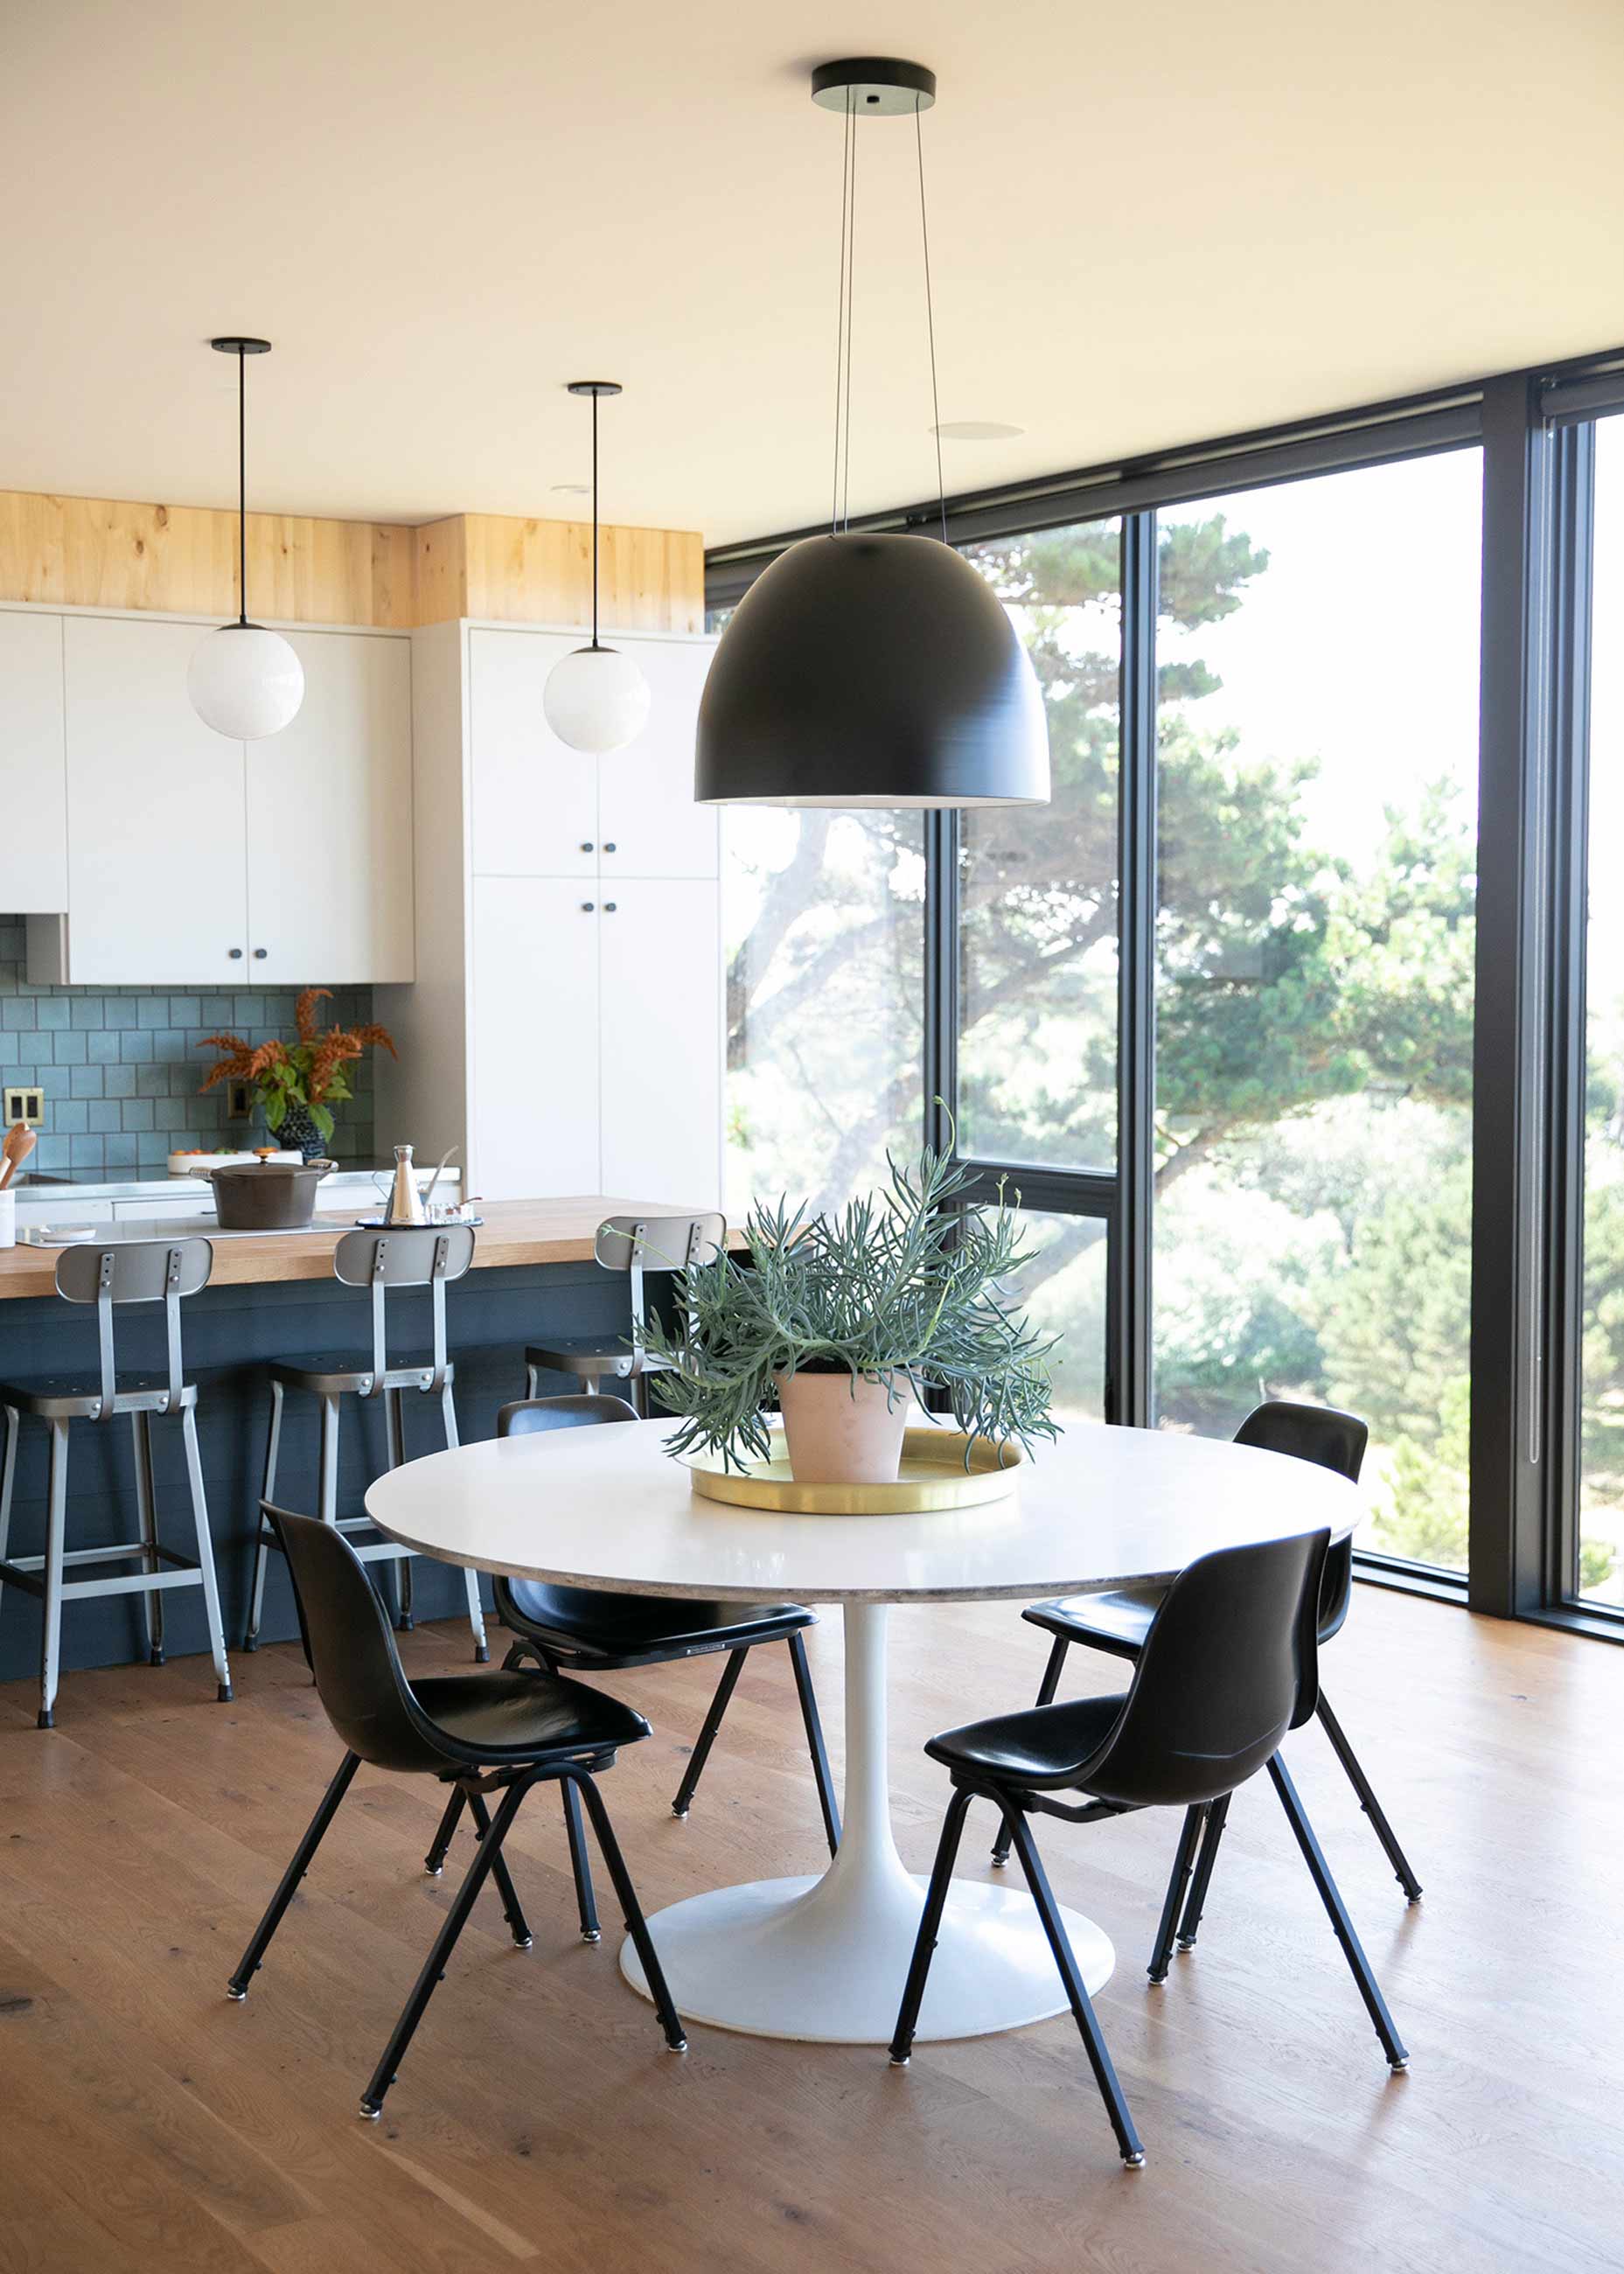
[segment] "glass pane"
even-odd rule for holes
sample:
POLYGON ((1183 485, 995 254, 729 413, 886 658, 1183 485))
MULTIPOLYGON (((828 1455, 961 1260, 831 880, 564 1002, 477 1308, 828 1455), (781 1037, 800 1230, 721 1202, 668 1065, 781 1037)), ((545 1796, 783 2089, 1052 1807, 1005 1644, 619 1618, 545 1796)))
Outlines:
POLYGON ((1048 807, 966 809, 962 825, 958 1119, 960 1153, 971 1156, 1066 1168, 1112 1169, 1116 1162, 1117 847, 1120 621, 1119 523, 1112 520, 968 546, 965 553, 1002 597, 1031 655, 1044 692, 1050 736, 1054 802, 1048 807))
POLYGON ((1045 1333, 1059 1332, 1062 1339, 1050 1362, 1054 1388, 1054 1413, 1063 1423, 1101 1422, 1104 1418, 1106 1276, 1109 1227, 1104 1220, 1038 1210, 1020 1211, 1027 1245, 1040 1251, 1006 1285, 1005 1293, 1026 1311, 1034 1327, 1045 1333))
POLYGON ((1588 1068, 1585 1140, 1578 1591, 1587 1600, 1624 1605, 1624 901, 1613 886, 1614 862, 1624 824, 1624 660, 1614 628, 1624 619, 1624 418, 1598 423, 1589 782, 1589 883, 1586 989, 1588 1068))
POLYGON ((1297 1397, 1353 1409, 1370 1423, 1368 1547, 1430 1564, 1463 1570, 1467 1555, 1471 1098, 1481 466, 1475 450, 1320 478, 1171 511, 1161 517, 1155 1309, 1156 1406, 1162 1425, 1224 1436, 1265 1397, 1297 1397))
POLYGON ((924 872, 922 817, 919 813, 738 809, 724 812, 724 918, 726 949, 726 1207, 737 1218, 755 1197, 809 1198, 816 1208, 836 1206, 884 1180, 886 1148, 915 1157, 923 1127, 922 983, 924 872))

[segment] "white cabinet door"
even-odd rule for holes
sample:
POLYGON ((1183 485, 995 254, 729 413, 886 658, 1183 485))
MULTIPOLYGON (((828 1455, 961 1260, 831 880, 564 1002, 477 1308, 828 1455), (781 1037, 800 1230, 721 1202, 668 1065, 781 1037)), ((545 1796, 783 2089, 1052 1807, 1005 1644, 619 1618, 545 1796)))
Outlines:
POLYGON ((542 703, 546 679, 554 664, 583 641, 568 635, 475 629, 469 633, 471 772, 472 868, 475 874, 595 877, 598 865, 598 759, 562 744, 548 728, 542 703))
POLYGON ((719 1206, 721 1181, 721 968, 718 887, 703 880, 629 880, 608 893, 600 919, 603 1042, 601 1082, 603 1192, 608 1195, 681 1205, 719 1206))
POLYGON ((254 984, 283 986, 408 982, 414 977, 410 644, 405 638, 299 630, 287 634, 304 666, 306 690, 299 712, 287 729, 246 748, 249 979, 254 984))
POLYGON ((598 952, 601 930, 596 888, 566 879, 480 877, 474 882, 470 988, 471 1103, 469 1118, 469 1192, 487 1199, 583 1194, 599 1192, 598 1099, 598 952))
POLYGON ((69 843, 67 973, 73 984, 244 985, 256 968, 246 960, 244 749, 203 724, 186 696, 187 665, 204 630, 195 625, 70 616, 64 621, 69 843))
POLYGON ((650 718, 642 734, 628 747, 598 759, 598 801, 604 883, 620 876, 716 877, 719 872, 718 818, 717 809, 695 805, 693 793, 695 727, 699 697, 714 652, 714 643, 626 639, 616 641, 635 655, 650 686, 650 718))
POLYGON ((25 914, 57 913, 67 907, 66 779, 63 674, 63 619, 57 615, 0 612, 0 910, 25 914))

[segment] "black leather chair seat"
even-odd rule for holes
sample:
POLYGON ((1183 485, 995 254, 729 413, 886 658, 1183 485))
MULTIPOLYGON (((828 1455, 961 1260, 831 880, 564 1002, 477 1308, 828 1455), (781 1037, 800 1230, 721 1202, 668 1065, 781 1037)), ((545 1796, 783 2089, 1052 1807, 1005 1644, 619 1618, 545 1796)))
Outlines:
POLYGON ((1031 1607, 1023 1615, 1028 1623, 1107 1653, 1130 1658, 1139 1656, 1166 1590, 1165 1589, 1118 1590, 1051 1600, 1031 1607))
POLYGON ((1029 1790, 1069 1786, 1098 1752, 1122 1713, 1124 1698, 1119 1694, 1026 1709, 968 1724, 930 1738, 924 1748, 929 1756, 952 1769, 964 1769, 1029 1790))
POLYGON ((687 1600, 568 1587, 532 1581, 509 1580, 499 1583, 499 1610, 504 1623, 515 1632, 542 1644, 553 1660, 605 1667, 657 1654, 661 1658, 700 1654, 786 1638, 815 1623, 815 1615, 802 1606, 687 1600))
POLYGON ((481 1672, 425 1679, 413 1684, 413 1696, 435 1727, 453 1740, 460 1753, 477 1752, 492 1759, 532 1761, 551 1751, 596 1751, 634 1743, 650 1733, 643 1717, 616 1698, 570 1681, 529 1673, 481 1672))

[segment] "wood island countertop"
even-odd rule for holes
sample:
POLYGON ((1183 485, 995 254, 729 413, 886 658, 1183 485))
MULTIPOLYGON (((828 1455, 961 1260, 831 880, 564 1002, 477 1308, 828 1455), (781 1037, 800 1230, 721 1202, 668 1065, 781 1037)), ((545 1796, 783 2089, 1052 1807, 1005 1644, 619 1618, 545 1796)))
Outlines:
MULTIPOLYGON (((473 1269, 591 1261, 596 1231, 605 1216, 620 1215, 651 1216, 704 1213, 681 1205, 599 1195, 473 1203, 484 1220, 477 1231, 473 1269)), ((244 1236, 214 1236, 213 1286, 332 1279, 334 1249, 341 1234, 354 1227, 355 1216, 323 1214, 305 1231, 244 1236)), ((61 1248, 20 1246, 0 1251, 0 1299, 55 1295, 55 1269, 61 1248)), ((64 1190, 64 1221, 71 1208, 71 1193, 64 1190)), ((72 1246, 94 1246, 94 1235, 72 1246)))

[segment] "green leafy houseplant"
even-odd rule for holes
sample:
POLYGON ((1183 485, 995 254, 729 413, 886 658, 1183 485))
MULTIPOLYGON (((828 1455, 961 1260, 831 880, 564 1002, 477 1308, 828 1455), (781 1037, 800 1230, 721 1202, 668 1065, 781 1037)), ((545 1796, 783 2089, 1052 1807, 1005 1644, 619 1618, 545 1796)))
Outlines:
POLYGON ((945 1394, 959 1429, 1000 1445, 1056 1438, 1048 1360, 1058 1337, 1039 1336, 1004 1298, 999 1284, 1033 1258, 1002 1189, 996 1209, 967 1202, 972 1174, 926 1147, 913 1175, 889 1156, 890 1185, 881 1195, 852 1200, 839 1214, 808 1218, 806 1206, 755 1204, 745 1229, 748 1261, 727 1254, 685 1267, 677 1282, 677 1326, 650 1321, 646 1345, 666 1369, 652 1375, 653 1395, 681 1424, 667 1442, 672 1452, 720 1451, 726 1466, 743 1468, 743 1451, 766 1458, 771 1449, 766 1407, 778 1374, 847 1372, 853 1382, 883 1382, 894 1400, 933 1389, 945 1394))

